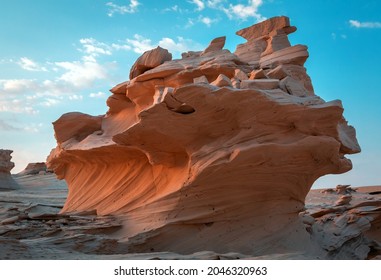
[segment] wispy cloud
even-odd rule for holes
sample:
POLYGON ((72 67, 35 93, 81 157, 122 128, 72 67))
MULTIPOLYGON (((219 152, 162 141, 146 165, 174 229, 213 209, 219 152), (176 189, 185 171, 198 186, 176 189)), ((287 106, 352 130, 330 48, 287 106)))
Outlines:
POLYGON ((41 77, 33 79, 4 79, 0 80, 0 112, 7 112, 27 114, 39 114, 41 107, 53 107, 59 105, 63 100, 78 101, 83 100, 83 96, 78 92, 108 82, 110 79, 109 71, 115 67, 115 62, 107 63, 102 63, 98 61, 98 57, 112 55, 113 46, 98 41, 92 38, 80 39, 81 48, 78 49, 83 55, 80 60, 74 61, 62 61, 45 63, 46 67, 39 63, 33 61, 24 57, 12 63, 20 64, 31 69, 42 68, 48 68, 54 70, 49 73, 51 77, 48 79, 41 79, 41 77))
POLYGON ((65 70, 65 73, 60 76, 57 80, 65 82, 77 88, 84 88, 90 86, 96 80, 102 80, 107 78, 107 71, 102 65, 97 62, 89 61, 76 61, 72 62, 56 62, 55 64, 65 70))
POLYGON ((331 36, 333 40, 336 40, 337 38, 341 39, 345 39, 343 40, 347 39, 347 35, 345 34, 339 34, 339 35, 333 32, 332 34, 331 32, 331 36))
MULTIPOLYGON (((199 12, 207 9, 207 8, 223 12, 229 19, 234 20, 245 21, 250 18, 254 18, 259 22, 267 19, 259 12, 259 8, 263 5, 263 0, 247 0, 246 4, 239 3, 237 4, 230 3, 230 1, 222 0, 189 0, 189 2, 197 6, 195 10, 199 12)), ((196 22, 200 22, 210 26, 212 22, 214 22, 217 20, 213 20, 209 17, 201 16, 201 20, 188 19, 188 23, 185 27, 192 27, 196 22)))
POLYGON ((200 16, 199 19, 199 21, 206 25, 208 27, 210 27, 212 23, 218 22, 218 20, 216 19, 212 19, 209 17, 200 16))
POLYGON ((112 43, 112 45, 111 45, 113 49, 118 50, 123 50, 128 51, 132 49, 130 45, 128 45, 120 43, 112 43))
POLYGON ((192 40, 181 37, 177 37, 176 39, 165 37, 156 42, 154 42, 150 39, 136 33, 132 39, 126 39, 124 44, 118 44, 118 48, 127 50, 131 50, 136 53, 141 54, 158 46, 170 50, 168 51, 175 55, 186 51, 194 49, 199 50, 203 49, 202 45, 192 40))
POLYGON ((83 96, 78 94, 72 94, 74 95, 69 95, 68 99, 74 101, 79 101, 83 100, 83 96))
POLYGON ((141 54, 148 50, 155 48, 155 47, 154 43, 153 45, 151 39, 148 39, 138 34, 135 34, 133 39, 128 39, 126 40, 127 44, 127 46, 130 46, 132 50, 136 53, 141 54))
POLYGON ((175 53, 180 54, 187 51, 192 50, 202 50, 203 48, 202 44, 197 43, 190 39, 186 39, 182 37, 177 37, 177 42, 173 39, 169 38, 162 38, 158 43, 158 45, 169 50, 171 53, 175 53))
POLYGON ((44 126, 43 123, 35 123, 23 124, 21 127, 20 124, 18 121, 14 121, 15 124, 12 123, 8 121, 2 120, 0 120, 0 130, 5 131, 23 131, 36 133, 40 132, 40 129, 44 126))
POLYGON ((222 9, 228 17, 230 19, 237 19, 245 21, 246 20, 251 17, 255 18, 258 21, 262 21, 266 19, 266 18, 261 15, 258 11, 259 7, 263 4, 263 0, 249 0, 247 4, 248 5, 239 4, 235 4, 237 5, 229 4, 228 8, 223 7, 222 9))
POLYGON ((369 29, 376 28, 381 28, 381 22, 361 22, 357 20, 349 20, 349 24, 353 27, 358 28, 371 28, 369 29))
POLYGON ((39 65, 39 64, 32 60, 26 57, 21 57, 19 61, 16 63, 23 69, 29 71, 34 71, 39 72, 37 71, 42 71, 46 72, 48 70, 44 67, 39 65))
POLYGON ((205 4, 204 1, 200 0, 190 0, 189 3, 191 3, 195 5, 196 5, 196 9, 197 11, 201 11, 205 8, 205 4))
POLYGON ((211 8, 217 8, 217 7, 220 3, 224 1, 225 0, 207 0, 206 3, 207 1, 207 6, 211 8))
POLYGON ((27 125, 23 127, 24 130, 28 132, 36 133, 40 132, 41 128, 43 127, 43 123, 37 123, 39 124, 33 123, 28 125, 27 125))
POLYGON ((42 101, 38 104, 45 107, 52 107, 58 105, 61 101, 60 99, 49 97, 45 98, 44 97, 43 101, 42 101))
POLYGON ((0 118, 0 130, 5 131, 17 131, 21 130, 21 129, 17 127, 12 124, 9 123, 4 120, 1 120, 0 118))
POLYGON ((177 37, 176 39, 165 37, 156 42, 154 42, 150 39, 143 36, 139 34, 135 34, 132 38, 127 38, 124 43, 112 44, 112 48, 119 50, 127 50, 127 51, 131 50, 138 54, 142 54, 146 51, 156 48, 158 45, 168 50, 173 53, 180 53, 186 51, 195 47, 203 47, 197 43, 192 40, 181 37, 177 37))
POLYGON ((188 21, 186 25, 184 26, 187 28, 189 28, 198 23, 200 23, 204 24, 208 27, 209 27, 214 23, 218 22, 220 20, 218 19, 213 19, 209 17, 200 15, 199 16, 198 18, 188 18, 188 21))
POLYGON ((8 112, 26 114, 30 115, 34 115, 39 113, 39 110, 35 109, 33 104, 29 101, 18 99, 1 98, 0 101, 0 112, 8 112))
POLYGON ((111 48, 106 44, 98 41, 93 38, 83 38, 79 40, 82 45, 82 49, 81 50, 85 53, 91 56, 108 55, 112 55, 111 48))
POLYGON ((95 93, 91 93, 90 92, 89 97, 94 98, 103 98, 107 95, 103 92, 100 91, 95 93))
POLYGON ((80 59, 72 61, 62 61, 39 63, 24 57, 8 63, 20 64, 31 69, 47 69, 48 78, 39 76, 35 78, 25 79, 0 79, 0 112, 7 112, 32 115, 38 114, 43 110, 57 106, 66 101, 80 101, 86 98, 100 98, 105 96, 104 92, 98 90, 105 86, 109 87, 111 78, 111 73, 116 67, 116 61, 108 62, 103 58, 112 56, 115 51, 128 51, 141 54, 158 46, 168 49, 175 56, 180 56, 181 53, 190 50, 202 50, 203 46, 189 39, 181 37, 173 38, 165 37, 157 41, 150 39, 136 33, 133 37, 114 43, 99 41, 93 38, 83 38, 79 40, 80 45, 77 49, 81 55, 80 59), (83 95, 85 90, 91 90, 94 92, 88 95, 83 95))
POLYGON ((189 11, 187 9, 183 9, 177 5, 173 5, 175 6, 172 6, 168 8, 163 9, 162 12, 176 12, 180 13, 187 12, 189 11))
POLYGON ((5 92, 8 94, 17 94, 24 91, 24 90, 29 88, 33 89, 37 89, 38 88, 38 84, 36 80, 32 79, 9 79, 7 80, 0 80, 0 91, 5 92))
POLYGON ((142 4, 137 1, 138 0, 130 0, 130 2, 128 6, 122 5, 118 5, 112 2, 105 3, 107 4, 105 5, 109 7, 109 9, 107 15, 110 17, 117 13, 118 14, 123 14, 121 15, 128 13, 130 14, 135 13, 138 11, 138 6, 142 4))

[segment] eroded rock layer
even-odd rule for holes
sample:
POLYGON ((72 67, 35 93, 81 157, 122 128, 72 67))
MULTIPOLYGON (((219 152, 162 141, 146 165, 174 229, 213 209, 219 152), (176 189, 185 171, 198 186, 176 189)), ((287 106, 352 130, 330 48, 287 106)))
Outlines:
POLYGON ((326 102, 314 94, 312 83, 303 65, 308 56, 307 47, 301 45, 291 46, 286 36, 297 28, 290 26, 288 17, 277 17, 236 32, 248 40, 233 53, 223 48, 225 37, 216 38, 204 51, 183 53, 182 59, 173 59, 165 50, 158 48, 143 54, 131 69, 130 80, 115 86, 107 102, 109 109, 105 115, 94 117, 79 113, 67 113, 53 124, 58 145, 48 157, 48 167, 69 184, 69 194, 62 212, 97 210, 98 215, 121 214, 126 218, 122 235, 130 251, 171 251, 185 253, 207 250, 225 253, 232 251, 253 255, 311 250, 316 249, 298 214, 304 207, 305 197, 316 179, 326 174, 338 174, 351 170, 352 164, 344 155, 360 152, 353 128, 342 118, 343 108, 340 100, 326 102))
POLYGON ((15 163, 11 162, 12 157, 11 155, 13 151, 12 150, 8 150, 0 149, 0 191, 3 190, 9 190, 16 189, 19 187, 12 177, 10 172, 13 168, 15 163))

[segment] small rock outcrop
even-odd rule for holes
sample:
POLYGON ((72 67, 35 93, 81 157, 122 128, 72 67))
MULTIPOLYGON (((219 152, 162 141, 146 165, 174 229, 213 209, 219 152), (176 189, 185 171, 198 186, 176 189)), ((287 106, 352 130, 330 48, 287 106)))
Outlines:
POLYGON ((107 103, 109 109, 106 115, 97 117, 69 112, 53 123, 58 145, 48 157, 48 167, 68 183, 69 194, 62 212, 96 210, 99 215, 115 214, 123 215, 125 220, 123 232, 131 252, 164 251, 187 253, 208 250, 223 253, 232 251, 253 255, 314 250, 314 245, 298 213, 304 209, 305 198, 315 180, 324 175, 344 173, 352 168, 351 161, 343 155, 361 152, 353 129, 343 117, 343 107, 339 100, 327 102, 315 95, 310 78, 303 65, 308 57, 307 47, 302 45, 291 46, 286 35, 295 31, 287 17, 276 17, 236 32, 247 40, 233 53, 223 48, 225 37, 216 38, 205 51, 183 53, 182 59, 171 60, 166 50, 158 48, 143 54, 131 69, 130 79, 114 87, 107 103))
POLYGON ((3 190, 9 190, 16 189, 19 187, 15 180, 12 177, 10 172, 14 167, 15 166, 13 162, 11 162, 12 155, 11 157, 11 155, 13 151, 12 150, 8 150, 0 149, 0 191, 3 190))
POLYGON ((45 162, 38 162, 34 163, 29 163, 24 170, 18 173, 17 175, 34 175, 45 174, 49 172, 51 172, 51 170, 48 170, 45 162))
POLYGON ((169 51, 158 46, 157 48, 149 51, 147 51, 141 56, 138 59, 132 67, 130 71, 130 79, 132 79, 142 74, 147 71, 156 67, 162 64, 166 61, 168 61, 172 60, 172 55, 168 52, 169 51))

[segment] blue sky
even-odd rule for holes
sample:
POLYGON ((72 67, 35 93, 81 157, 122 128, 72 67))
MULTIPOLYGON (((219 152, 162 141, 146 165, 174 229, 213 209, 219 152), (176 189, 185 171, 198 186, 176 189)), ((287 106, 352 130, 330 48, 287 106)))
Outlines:
POLYGON ((0 16, 0 148, 14 150, 13 157, 16 166, 13 172, 21 171, 28 162, 44 161, 55 144, 54 134, 51 123, 65 112, 78 111, 96 115, 104 114, 107 110, 105 102, 112 86, 128 79, 130 67, 141 53, 158 45, 170 50, 175 58, 179 58, 181 53, 190 50, 203 50, 213 38, 227 35, 226 47, 233 52, 237 44, 245 41, 234 32, 264 19, 280 15, 290 16, 291 24, 298 27, 298 31, 289 36, 292 44, 304 44, 309 46, 310 57, 306 64, 307 70, 312 79, 316 94, 327 101, 341 99, 345 109, 344 114, 349 123, 355 127, 362 150, 361 154, 350 156, 354 166, 353 170, 343 175, 327 176, 317 181, 314 187, 329 187, 337 184, 368 185, 381 184, 381 148, 381 121, 379 103, 380 96, 381 36, 381 1, 347 0, 237 0, 233 1, 221 0, 157 1, 143 0, 1 0, 0 16))

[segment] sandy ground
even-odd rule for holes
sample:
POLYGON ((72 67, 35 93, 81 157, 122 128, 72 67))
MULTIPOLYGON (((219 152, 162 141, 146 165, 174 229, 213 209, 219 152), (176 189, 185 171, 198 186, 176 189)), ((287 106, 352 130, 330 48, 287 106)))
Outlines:
MULTIPOLYGON (((191 255, 181 255, 169 252, 157 252, 134 254, 126 254, 129 245, 118 241, 118 232, 122 227, 122 218, 115 216, 98 216, 93 212, 71 213, 59 214, 67 196, 67 188, 65 182, 56 180, 54 174, 14 176, 21 188, 17 190, 0 192, 0 259, 246 259, 254 257, 237 253, 220 254, 206 251, 195 253, 191 255)), ((355 191, 349 188, 326 190, 312 190, 306 198, 306 211, 300 214, 305 222, 307 231, 311 232, 311 238, 316 240, 327 253, 326 258, 354 258, 379 258, 381 233, 379 213, 381 212, 381 186, 359 188, 355 191), (364 217, 369 221, 370 226, 360 221, 364 217), (341 223, 334 219, 346 219, 346 223, 341 223), (369 241, 367 247, 363 245, 365 237, 369 241), (339 203, 340 199, 349 202, 345 204, 339 203), (347 252, 353 248, 353 256, 347 252), (362 244, 358 245, 360 236, 362 244)), ((293 252, 289 254, 269 255, 254 258, 258 259, 301 259, 322 258, 309 255, 304 252, 293 252)))

